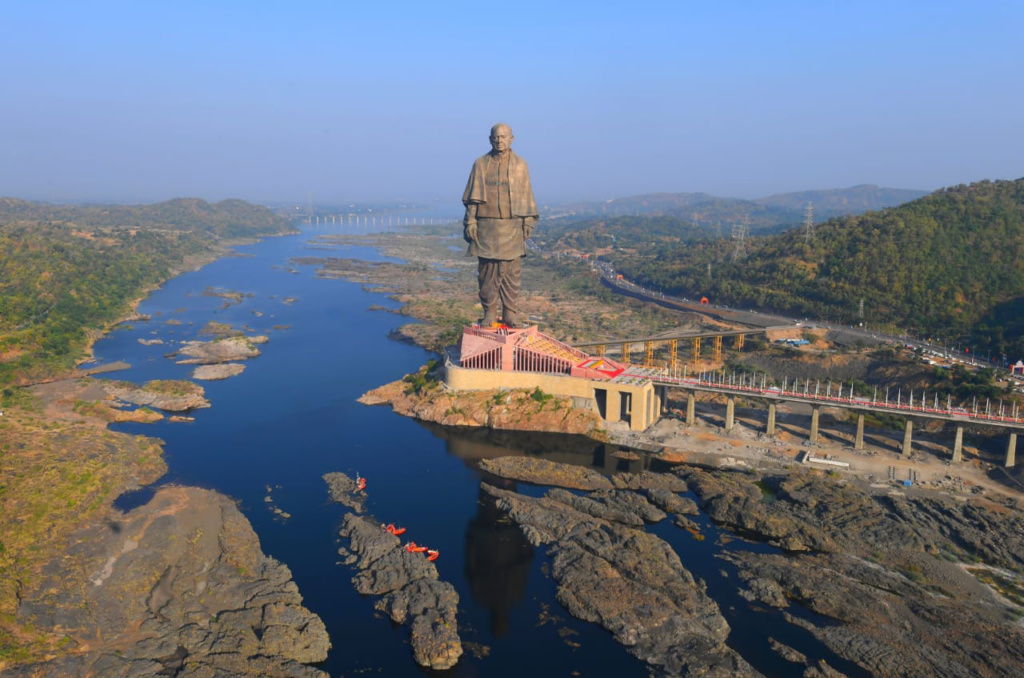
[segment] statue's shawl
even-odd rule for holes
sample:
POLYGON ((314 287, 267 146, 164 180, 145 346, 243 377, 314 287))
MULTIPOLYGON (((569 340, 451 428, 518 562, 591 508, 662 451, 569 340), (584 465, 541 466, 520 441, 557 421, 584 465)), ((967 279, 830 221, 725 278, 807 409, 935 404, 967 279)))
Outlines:
MULTIPOLYGON (((509 181, 512 217, 538 217, 539 213, 535 201, 527 165, 525 161, 509 149, 510 156, 509 163, 509 181)), ((479 204, 488 202, 486 191, 486 181, 487 169, 490 162, 496 162, 492 154, 488 153, 476 160, 473 165, 463 197, 463 204, 479 204)))

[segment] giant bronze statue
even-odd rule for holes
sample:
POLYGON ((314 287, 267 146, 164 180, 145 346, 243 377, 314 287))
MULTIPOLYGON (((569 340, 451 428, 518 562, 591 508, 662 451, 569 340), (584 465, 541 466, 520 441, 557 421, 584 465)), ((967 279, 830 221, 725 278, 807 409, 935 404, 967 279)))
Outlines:
POLYGON ((478 257, 479 296, 484 312, 481 327, 489 327, 499 322, 513 328, 524 324, 517 303, 520 286, 522 259, 526 253, 525 242, 534 230, 538 215, 526 162, 510 150, 514 135, 507 124, 497 124, 492 127, 490 134, 491 152, 475 160, 463 197, 465 208, 464 237, 469 244, 468 255, 478 257))

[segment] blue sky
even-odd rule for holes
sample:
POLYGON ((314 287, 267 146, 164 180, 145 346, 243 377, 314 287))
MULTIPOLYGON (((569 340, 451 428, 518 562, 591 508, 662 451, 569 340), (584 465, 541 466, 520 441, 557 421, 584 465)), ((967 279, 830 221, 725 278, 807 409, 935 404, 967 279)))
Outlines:
POLYGON ((698 191, 740 197, 868 183, 925 190, 983 179, 1024 177, 1024 3, 1018 2, 641 2, 377 2, 109 2, 0 1, 0 194, 40 200, 151 201, 180 196, 258 201, 337 202, 440 199, 457 205, 473 158, 486 151, 489 125, 505 120, 516 133, 515 150, 529 161, 539 203, 619 197, 641 193, 698 191))

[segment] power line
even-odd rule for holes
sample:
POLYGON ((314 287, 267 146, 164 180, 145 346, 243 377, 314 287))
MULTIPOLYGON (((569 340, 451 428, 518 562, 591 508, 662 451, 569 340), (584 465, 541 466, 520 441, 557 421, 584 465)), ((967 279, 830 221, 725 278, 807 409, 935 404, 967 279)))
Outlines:
POLYGON ((809 201, 805 207, 804 230, 804 236, 805 242, 809 243, 813 242, 815 234, 813 214, 813 204, 809 201))

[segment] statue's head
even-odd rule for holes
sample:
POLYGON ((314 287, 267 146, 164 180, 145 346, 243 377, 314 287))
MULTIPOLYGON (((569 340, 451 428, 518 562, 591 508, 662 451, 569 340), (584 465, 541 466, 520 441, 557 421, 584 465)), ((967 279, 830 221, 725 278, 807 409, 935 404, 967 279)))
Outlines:
POLYGON ((492 151, 499 154, 504 153, 509 150, 514 139, 511 129, 506 123, 498 123, 491 128, 489 139, 492 147, 492 151))

